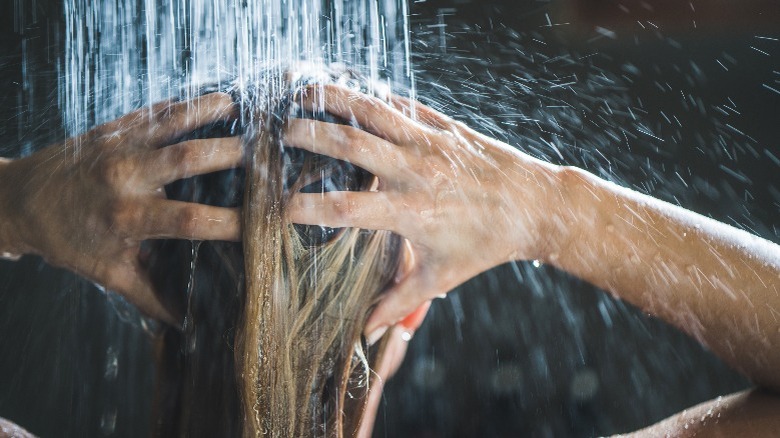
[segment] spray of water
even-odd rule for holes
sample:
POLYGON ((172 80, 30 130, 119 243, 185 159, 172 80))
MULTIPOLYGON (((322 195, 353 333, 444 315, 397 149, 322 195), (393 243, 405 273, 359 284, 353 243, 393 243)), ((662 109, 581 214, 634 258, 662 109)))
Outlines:
POLYGON ((314 63, 342 63, 360 72, 375 84, 385 83, 392 89, 413 89, 406 0, 302 0, 290 1, 268 0, 249 1, 241 0, 218 1, 196 0, 113 0, 97 2, 86 0, 66 0, 64 4, 65 20, 65 41, 59 81, 59 100, 67 133, 73 135, 139 107, 172 97, 187 98, 196 93, 200 84, 238 82, 241 86, 255 81, 271 89, 281 86, 282 70, 299 61, 314 63))

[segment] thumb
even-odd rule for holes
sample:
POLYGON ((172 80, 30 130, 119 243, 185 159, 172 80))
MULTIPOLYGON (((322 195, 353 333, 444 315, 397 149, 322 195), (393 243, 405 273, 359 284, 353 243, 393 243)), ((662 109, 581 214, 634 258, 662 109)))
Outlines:
POLYGON ((122 294, 128 301, 134 305, 144 314, 155 319, 161 320, 174 327, 179 327, 181 323, 162 303, 158 298, 150 281, 140 265, 140 263, 131 263, 130 266, 124 264, 114 267, 114 274, 112 276, 116 283, 112 285, 114 290, 122 294))

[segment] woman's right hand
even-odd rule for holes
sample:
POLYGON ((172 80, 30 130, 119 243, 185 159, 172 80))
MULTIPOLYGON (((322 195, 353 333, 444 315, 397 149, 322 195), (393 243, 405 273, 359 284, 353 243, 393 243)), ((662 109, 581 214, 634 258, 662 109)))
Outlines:
POLYGON ((300 97, 300 104, 310 110, 327 112, 356 123, 363 129, 311 120, 292 119, 285 133, 285 144, 351 162, 378 176, 380 184, 375 192, 332 192, 321 194, 297 194, 291 207, 290 219, 297 223, 327 226, 390 230, 406 238, 409 266, 374 311, 366 325, 367 336, 372 339, 426 301, 441 295, 483 271, 512 260, 543 258, 545 250, 545 224, 550 215, 550 205, 561 196, 557 189, 558 173, 556 167, 524 155, 507 145, 482 135, 460 123, 416 102, 393 96, 389 104, 376 98, 340 86, 309 87, 300 97), (418 118, 409 117, 414 110, 418 118))
POLYGON ((202 126, 235 117, 235 107, 229 94, 214 93, 186 102, 165 102, 139 110, 96 128, 82 135, 51 146, 25 158, 0 163, 0 251, 19 254, 38 254, 54 265, 67 268, 107 288, 123 295, 148 315, 176 325, 176 320, 158 301, 139 255, 141 242, 146 239, 173 238, 200 240, 238 240, 241 236, 238 210, 167 200, 162 189, 163 185, 178 179, 238 166, 242 161, 242 149, 239 137, 202 140, 190 140, 171 145, 177 139, 202 126))

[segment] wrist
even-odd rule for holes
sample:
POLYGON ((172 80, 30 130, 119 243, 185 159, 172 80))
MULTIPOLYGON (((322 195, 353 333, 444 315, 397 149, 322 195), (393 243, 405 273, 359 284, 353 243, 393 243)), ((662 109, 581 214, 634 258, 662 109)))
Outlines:
POLYGON ((547 261, 559 243, 559 222, 565 201, 565 192, 562 185, 566 168, 536 159, 521 153, 513 148, 510 152, 512 156, 510 167, 501 167, 505 169, 514 169, 512 173, 506 172, 511 189, 507 198, 513 204, 508 209, 515 222, 510 229, 511 242, 515 250, 506 261, 521 260, 534 260, 547 261))
POLYGON ((593 175, 579 168, 571 166, 557 166, 555 172, 556 190, 557 194, 548 201, 549 208, 547 214, 544 233, 546 237, 544 243, 544 251, 541 261, 562 268, 562 258, 577 250, 577 242, 595 232, 594 227, 598 218, 598 179, 593 175))

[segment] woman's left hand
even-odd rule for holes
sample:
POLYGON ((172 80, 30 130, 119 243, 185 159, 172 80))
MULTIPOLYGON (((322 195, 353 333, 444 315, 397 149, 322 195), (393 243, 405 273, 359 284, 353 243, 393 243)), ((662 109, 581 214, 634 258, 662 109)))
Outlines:
POLYGON ((310 87, 300 96, 300 104, 310 110, 327 112, 351 121, 361 128, 302 119, 291 120, 284 136, 285 144, 351 162, 378 176, 379 184, 376 192, 332 192, 320 194, 296 194, 290 209, 291 220, 297 223, 390 230, 406 238, 410 265, 367 321, 366 332, 371 339, 424 302, 440 295, 482 272, 509 260, 541 258, 545 250, 544 229, 551 204, 557 199, 556 184, 558 179, 555 167, 525 155, 509 146, 480 134, 460 123, 418 103, 395 97, 388 103, 374 97, 338 86, 310 87), (417 118, 409 117, 414 110, 417 118))

